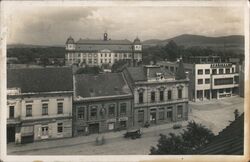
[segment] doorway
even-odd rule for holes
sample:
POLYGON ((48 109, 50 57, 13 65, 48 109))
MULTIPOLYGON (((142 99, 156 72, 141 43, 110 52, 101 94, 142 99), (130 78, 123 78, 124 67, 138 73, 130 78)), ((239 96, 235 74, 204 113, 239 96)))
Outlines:
POLYGON ((89 124, 89 132, 90 134, 99 133, 99 123, 95 123, 93 124, 89 124))
POLYGON ((16 134, 15 130, 15 126, 8 126, 7 129, 7 143, 14 142, 15 142, 15 132, 16 134))

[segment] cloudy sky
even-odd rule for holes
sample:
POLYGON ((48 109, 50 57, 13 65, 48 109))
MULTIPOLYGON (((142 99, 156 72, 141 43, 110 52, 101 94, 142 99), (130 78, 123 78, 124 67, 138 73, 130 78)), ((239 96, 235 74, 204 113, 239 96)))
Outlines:
POLYGON ((165 39, 184 34, 195 34, 208 36, 243 35, 244 31, 244 9, 237 7, 165 7, 114 7, 69 7, 61 6, 48 7, 42 6, 36 7, 32 7, 12 8, 8 10, 7 19, 8 35, 7 42, 10 43, 35 44, 46 45, 63 45, 66 41, 67 37, 72 36, 76 41, 80 38, 86 38, 101 39, 104 31, 107 31, 111 39, 127 39, 132 40, 138 35, 141 40, 154 39, 165 39))

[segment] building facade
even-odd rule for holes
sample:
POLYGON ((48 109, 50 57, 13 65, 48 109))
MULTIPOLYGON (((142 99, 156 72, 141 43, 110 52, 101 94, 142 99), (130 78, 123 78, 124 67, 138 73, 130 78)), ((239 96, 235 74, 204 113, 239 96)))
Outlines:
MULTIPOLYGON (((232 63, 223 61, 224 60, 217 56, 210 57, 204 56, 197 56, 195 57, 191 57, 187 59, 184 58, 184 68, 189 77, 190 81, 190 85, 189 98, 192 101, 200 101, 228 97, 239 94, 239 69, 237 65, 232 63)), ((173 63, 165 62, 166 63, 160 62, 161 66, 165 67, 173 66, 173 63)))
POLYGON ((47 139, 51 139, 67 137, 72 137, 72 107, 73 85, 72 72, 71 68, 36 68, 34 69, 30 68, 28 69, 8 69, 7 76, 7 142, 24 143, 47 139), (43 78, 47 75, 46 79, 43 78))
POLYGON ((76 64, 82 66, 86 65, 91 66, 99 66, 106 65, 111 66, 116 62, 120 60, 126 60, 131 63, 135 64, 142 61, 142 45, 139 39, 140 38, 137 38, 132 42, 126 39, 124 40, 112 40, 109 38, 107 33, 104 33, 103 40, 83 39, 79 39, 79 40, 75 42, 73 38, 69 37, 66 42, 65 64, 68 65, 76 64))
POLYGON ((74 136, 85 135, 91 134, 126 129, 132 126, 133 116, 132 112, 133 108, 133 97, 131 91, 123 77, 121 73, 105 73, 103 74, 95 75, 81 74, 75 75, 75 90, 73 112, 73 122, 74 136))
POLYGON ((138 67, 130 67, 126 68, 123 72, 133 92, 134 100, 134 107, 133 111, 134 117, 134 126, 143 126, 147 123, 152 124, 150 125, 179 121, 188 120, 188 80, 185 76, 177 80, 174 75, 170 73, 165 69, 155 65, 148 65, 150 66, 138 67))

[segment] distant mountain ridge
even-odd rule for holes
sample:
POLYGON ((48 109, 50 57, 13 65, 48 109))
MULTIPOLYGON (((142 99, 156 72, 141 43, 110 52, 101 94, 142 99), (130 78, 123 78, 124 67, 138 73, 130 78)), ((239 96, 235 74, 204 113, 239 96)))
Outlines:
POLYGON ((172 40, 179 45, 188 46, 226 46, 231 45, 243 47, 244 45, 244 36, 240 35, 234 35, 215 37, 211 37, 198 35, 184 34, 179 36, 178 36, 168 39, 162 40, 154 39, 143 41, 142 44, 146 46, 153 46, 157 45, 162 46, 166 45, 170 40, 172 40))
MULTIPOLYGON (((151 39, 143 41, 142 42, 145 48, 158 45, 159 46, 164 46, 171 40, 172 40, 178 44, 186 47, 195 46, 210 46, 214 47, 223 46, 231 46, 235 47, 244 48, 244 36, 242 35, 234 35, 215 37, 211 37, 199 35, 185 34, 183 34, 175 37, 163 40, 157 39, 151 39)), ((64 47, 64 43, 63 45, 41 45, 23 44, 11 44, 7 45, 7 48, 39 48, 58 47, 64 47)))

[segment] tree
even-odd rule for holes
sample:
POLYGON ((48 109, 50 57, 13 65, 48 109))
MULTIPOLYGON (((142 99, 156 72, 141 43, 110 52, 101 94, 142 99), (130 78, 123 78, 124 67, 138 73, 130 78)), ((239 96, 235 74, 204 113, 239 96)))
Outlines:
POLYGON ((176 61, 176 60, 179 56, 179 49, 177 44, 172 40, 171 39, 165 47, 165 50, 167 54, 167 59, 171 61, 176 61))
POLYGON ((112 65, 111 70, 113 72, 118 72, 120 70, 122 70, 120 69, 128 63, 128 61, 126 60, 121 60, 117 61, 112 65))
POLYGON ((182 132, 182 137, 184 141, 184 144, 187 149, 187 153, 197 153, 198 150, 203 146, 209 142, 214 136, 214 135, 211 130, 210 130, 204 126, 193 121, 188 123, 186 130, 185 129, 183 134, 182 132))
POLYGON ((187 148, 183 147, 183 143, 184 143, 183 139, 180 135, 176 135, 173 133, 169 133, 169 137, 165 136, 167 135, 160 134, 160 139, 158 141, 157 148, 153 147, 151 147, 150 152, 151 155, 159 155, 170 154, 172 155, 185 154, 186 150, 185 149, 187 148))
POLYGON ((150 152, 150 154, 155 155, 159 155, 168 154, 172 155, 183 154, 195 154, 202 147, 209 142, 210 142, 214 135, 211 131, 204 126, 200 124, 198 124, 194 122, 189 122, 186 129, 185 128, 184 132, 179 135, 176 135, 172 133, 170 133, 168 137, 164 135, 160 134, 160 138, 158 141, 157 147, 151 147, 150 152))

